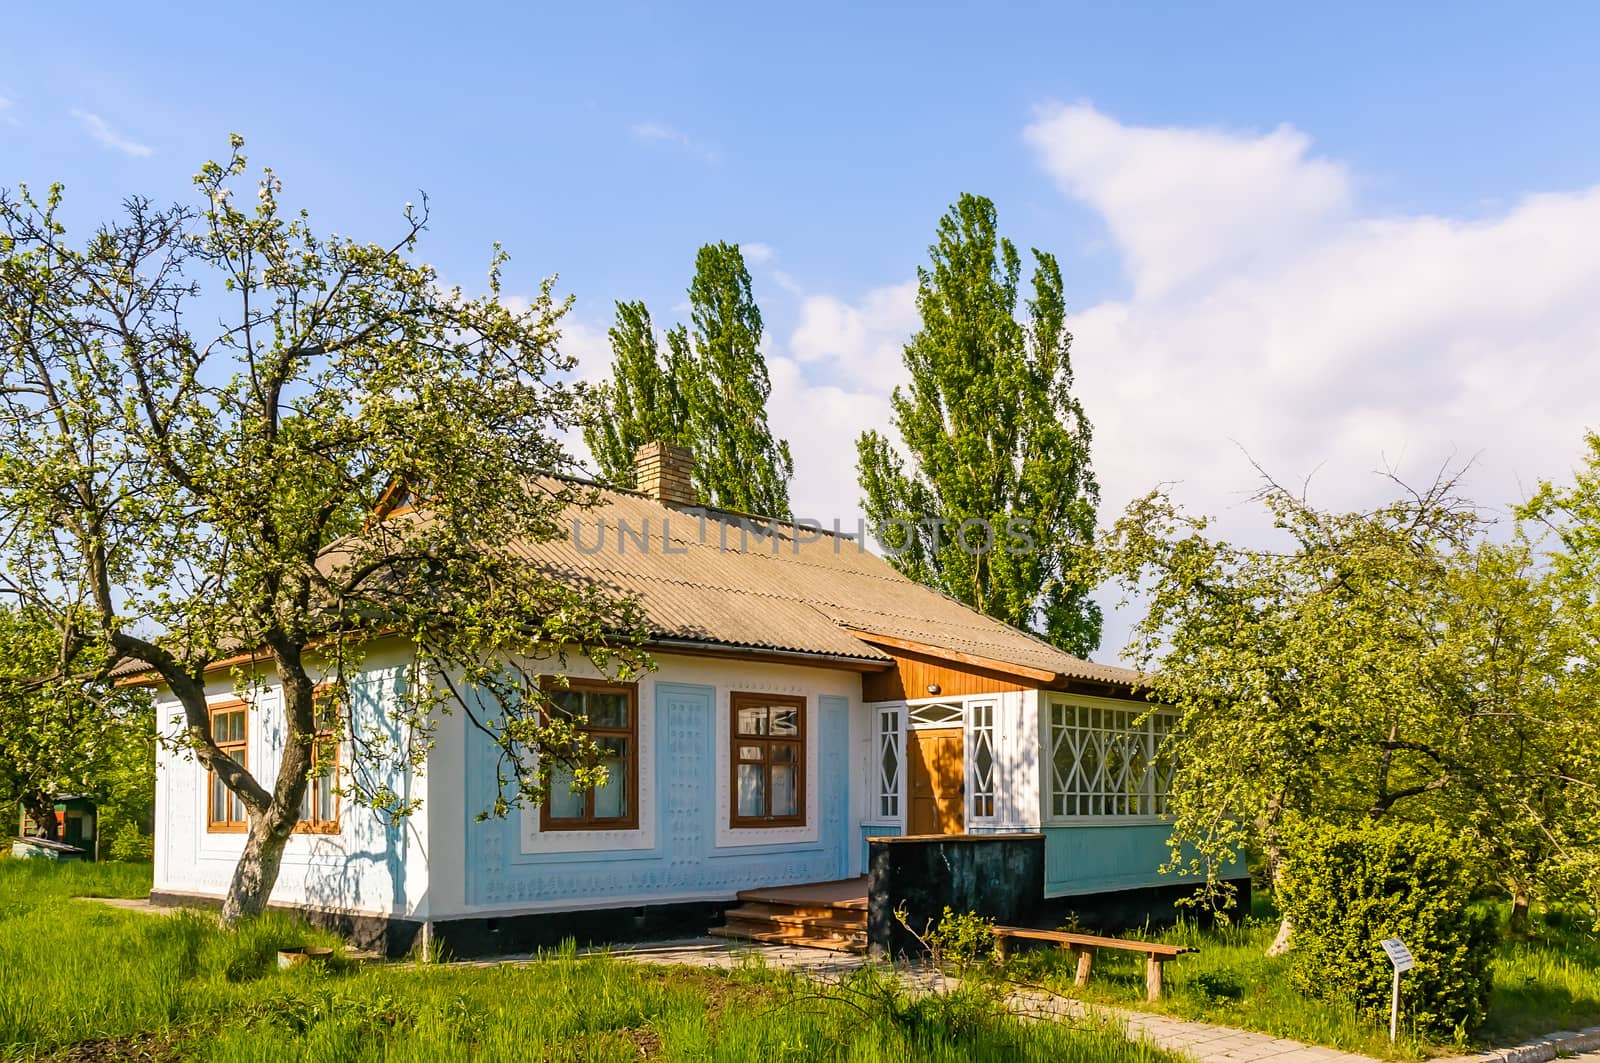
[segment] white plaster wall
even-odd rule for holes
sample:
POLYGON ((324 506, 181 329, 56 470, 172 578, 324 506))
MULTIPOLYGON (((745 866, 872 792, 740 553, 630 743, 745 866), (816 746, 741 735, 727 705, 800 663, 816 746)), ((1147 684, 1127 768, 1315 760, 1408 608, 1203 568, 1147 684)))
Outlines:
MULTIPOLYGON (((295 834, 288 842, 272 900, 276 903, 376 914, 427 917, 429 904, 429 780, 422 774, 392 781, 423 801, 420 810, 398 825, 387 825, 377 814, 342 798, 339 834, 295 834)), ((158 749, 156 771, 156 843, 153 890, 160 892, 217 897, 225 895, 247 835, 240 833, 214 833, 207 830, 208 775, 190 751, 164 743, 158 749)), ((284 734, 280 688, 271 673, 263 673, 259 686, 239 693, 227 675, 207 683, 207 702, 226 702, 242 696, 248 703, 248 766, 259 782, 270 789, 274 785, 284 734)), ((373 680, 390 678, 410 667, 410 656, 397 647, 379 647, 364 661, 364 674, 373 680)), ((157 724, 169 739, 182 732, 181 711, 175 698, 164 690, 157 693, 157 724)))

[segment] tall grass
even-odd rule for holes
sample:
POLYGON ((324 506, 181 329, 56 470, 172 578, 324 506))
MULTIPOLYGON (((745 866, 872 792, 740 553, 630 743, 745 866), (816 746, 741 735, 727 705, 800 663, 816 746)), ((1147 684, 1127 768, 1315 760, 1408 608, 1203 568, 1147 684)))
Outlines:
POLYGON ((258 1063, 262 1059, 319 1061, 554 1060, 816 1060, 854 1063, 1056 1060, 1072 1063, 1166 1063, 1175 1059, 1103 1026, 1021 1022, 979 996, 927 1002, 860 981, 824 988, 783 973, 753 968, 729 972, 651 967, 565 948, 528 964, 483 968, 404 964, 304 966, 280 972, 274 959, 278 947, 329 941, 294 920, 274 914, 228 934, 206 914, 153 915, 115 910, 73 894, 138 895, 148 888, 148 872, 112 866, 38 865, 0 859, 0 1055, 33 1060, 75 1044, 75 1059, 92 1058, 83 1042, 102 1041, 98 1058, 150 1057, 258 1063))

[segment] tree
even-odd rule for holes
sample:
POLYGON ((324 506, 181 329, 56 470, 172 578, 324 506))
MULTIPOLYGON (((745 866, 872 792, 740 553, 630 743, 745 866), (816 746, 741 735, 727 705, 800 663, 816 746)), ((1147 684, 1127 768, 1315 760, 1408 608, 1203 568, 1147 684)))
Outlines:
POLYGON ((740 247, 721 242, 703 246, 697 254, 695 275, 689 289, 692 326, 677 325, 666 333, 667 353, 660 352, 648 313, 642 303, 617 303, 616 323, 610 332, 614 360, 612 379, 597 390, 584 425, 585 440, 607 484, 632 487, 634 452, 646 442, 671 442, 693 450, 693 477, 701 499, 712 506, 767 516, 789 516, 788 483, 794 470, 788 443, 773 437, 766 413, 772 387, 760 345, 764 327, 740 247))
MULTIPOLYGON (((1584 461, 1566 486, 1544 480, 1530 499, 1515 510, 1519 519, 1547 531, 1552 539, 1550 585, 1557 603, 1548 625, 1570 631, 1562 675, 1573 694, 1564 700, 1579 708, 1578 720, 1600 711, 1600 431, 1586 435, 1584 461)), ((1569 882, 1587 890, 1591 902, 1600 912, 1600 840, 1591 832, 1578 832, 1557 839, 1538 838, 1542 845, 1526 847, 1530 856, 1546 855, 1554 858, 1566 873, 1569 882)), ((1600 821, 1595 804, 1597 797, 1592 787, 1568 786, 1553 794, 1543 794, 1541 799, 1575 804, 1574 814, 1562 818, 1562 824, 1587 826, 1600 821), (1579 818, 1587 808, 1587 822, 1579 818)), ((1600 750, 1592 746, 1582 752, 1592 760, 1600 750)))
POLYGON ((1214 891, 1220 870, 1248 850, 1263 851, 1274 880, 1280 865, 1282 825, 1291 817, 1338 823, 1400 819, 1442 824, 1472 843, 1485 878, 1523 891, 1557 889, 1579 852, 1591 849, 1597 725, 1593 704, 1567 668, 1577 641, 1559 618, 1550 580, 1529 541, 1489 542, 1475 508, 1457 495, 1454 477, 1370 511, 1329 513, 1269 480, 1259 498, 1287 541, 1282 548, 1248 548, 1208 538, 1205 520, 1185 517, 1158 491, 1132 504, 1109 536, 1102 557, 1110 573, 1149 603, 1135 630, 1133 654, 1149 675, 1150 699, 1178 710, 1169 753, 1177 763, 1171 798, 1174 865, 1201 873, 1214 891))
POLYGON ((583 425, 584 438, 604 482, 619 487, 634 488, 635 454, 640 447, 652 441, 688 445, 689 416, 680 386, 688 360, 686 331, 680 326, 668 334, 669 355, 665 360, 660 352, 651 318, 643 302, 617 302, 615 325, 608 331, 614 359, 612 380, 600 385, 593 396, 593 411, 583 425))
POLYGON ((867 518, 892 550, 891 562, 907 575, 1010 624, 1035 632, 1067 651, 1086 657, 1099 643, 1102 618, 1080 564, 1094 537, 1099 490, 1090 464, 1091 427, 1074 394, 1062 275, 1054 257, 1037 249, 1026 321, 1017 320, 1021 262, 1013 243, 997 236, 995 207, 987 198, 965 195, 941 220, 929 268, 920 268, 917 300, 923 326, 903 348, 911 384, 893 393, 893 425, 903 445, 900 451, 885 436, 871 429, 858 440, 858 468, 867 518))
MULTIPOLYGON (((415 807, 392 777, 424 767, 433 712, 460 706, 501 748, 501 787, 493 812, 542 797, 552 765, 572 763, 582 784, 597 780, 596 751, 548 706, 534 671, 558 672, 569 651, 623 673, 642 666, 637 606, 596 591, 563 586, 517 562, 504 545, 560 535, 559 515, 587 496, 570 481, 545 475, 573 468, 555 433, 573 423, 574 396, 555 379, 572 364, 556 351, 563 305, 547 280, 527 310, 515 311, 498 300, 504 254, 495 249, 488 296, 468 297, 412 258, 428 213, 408 206, 399 238, 386 246, 314 233, 306 214, 280 210, 281 181, 263 168, 249 207, 236 205, 230 183, 247 175, 240 137, 228 158, 195 176, 200 205, 159 207, 138 196, 76 249, 60 219, 60 186, 38 201, 26 187, 0 196, 0 527, 5 528, 0 590, 47 618, 56 635, 58 676, 89 659, 101 678, 113 660, 138 659, 182 706, 182 742, 245 806, 249 832, 222 911, 230 924, 266 906, 312 770, 319 729, 332 729, 351 751, 342 791, 383 814, 402 817, 415 807), (280 683, 283 746, 274 778, 229 759, 210 735, 205 684, 241 654, 254 654, 280 683), (351 685, 367 646, 384 637, 413 648, 413 669, 400 700, 355 712, 351 685)), ((255 673, 236 666, 234 684, 247 689, 255 673)))
POLYGON ((59 794, 74 793, 104 796, 123 765, 127 750, 142 748, 152 720, 149 701, 142 691, 116 687, 93 678, 98 664, 81 658, 61 669, 59 637, 45 616, 33 608, 16 611, 0 610, 0 807, 11 813, 20 803, 46 837, 58 840, 53 806, 59 794))

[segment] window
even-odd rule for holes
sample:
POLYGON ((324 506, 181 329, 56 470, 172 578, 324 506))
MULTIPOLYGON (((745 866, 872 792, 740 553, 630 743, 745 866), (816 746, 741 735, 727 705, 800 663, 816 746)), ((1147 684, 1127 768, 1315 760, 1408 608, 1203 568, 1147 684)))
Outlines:
MULTIPOLYGON (((241 765, 247 765, 247 705, 241 701, 235 700, 210 706, 210 735, 222 752, 241 765)), ((242 832, 248 828, 243 801, 227 788, 220 777, 214 772, 208 772, 209 786, 208 830, 216 832, 242 832)))
POLYGON ((340 829, 338 796, 339 746, 337 731, 337 704, 332 687, 323 687, 315 691, 316 729, 312 744, 312 767, 296 830, 309 833, 338 833, 340 829))
POLYGON ((736 827, 804 826, 805 822, 805 699, 778 695, 734 693, 730 697, 732 717, 731 738, 732 803, 730 825, 736 827))
POLYGON ((971 816, 976 819, 995 817, 994 702, 981 702, 971 705, 970 729, 971 753, 971 816))
POLYGON ((1164 816, 1175 767, 1166 744, 1176 716, 1171 712, 1152 711, 1139 706, 1105 706, 1052 701, 1050 709, 1052 775, 1051 812, 1057 816, 1164 816))
POLYGON ((911 728, 960 726, 963 719, 963 711, 961 702, 939 702, 919 704, 910 706, 908 711, 909 719, 908 723, 911 728))
POLYGON ((901 708, 897 706, 878 710, 879 725, 877 766, 878 770, 878 816, 885 818, 899 817, 901 747, 900 724, 901 708))
POLYGON ((551 772, 549 794, 541 810, 540 831, 585 830, 629 830, 638 828, 637 791, 638 786, 637 685, 570 680, 568 687, 550 687, 547 692, 555 711, 576 722, 581 730, 599 749, 598 764, 607 768, 606 782, 589 790, 572 791, 573 770, 558 764, 551 772))

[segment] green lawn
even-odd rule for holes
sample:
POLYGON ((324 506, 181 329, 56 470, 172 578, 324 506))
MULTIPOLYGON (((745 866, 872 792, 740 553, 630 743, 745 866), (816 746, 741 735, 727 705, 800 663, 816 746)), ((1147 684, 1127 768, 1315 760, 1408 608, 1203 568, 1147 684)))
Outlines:
MULTIPOLYGON (((1351 1007, 1306 999, 1289 987, 1287 957, 1269 958, 1264 954, 1278 926, 1268 899, 1259 897, 1252 917, 1236 928, 1205 930, 1189 924, 1150 934, 1151 939, 1194 946, 1201 951, 1166 964, 1166 998, 1157 1006, 1144 1003, 1143 959, 1131 954, 1103 953, 1097 957, 1091 983, 1083 992, 1073 989, 1070 957, 1058 951, 1026 953, 1013 959, 1009 974, 1079 998, 1163 1012, 1382 1057, 1413 1059, 1459 1051, 1464 1046, 1437 1044, 1407 1036, 1391 1049, 1386 1023, 1358 1015, 1351 1007)), ((1540 915, 1531 939, 1502 943, 1494 968, 1495 986, 1487 1021, 1471 1043, 1507 1045, 1550 1032, 1600 1023, 1600 941, 1582 920, 1540 915)))
POLYGON ((140 896, 149 889, 149 868, 125 865, 53 865, 0 859, 0 1056, 17 1059, 106 1060, 452 1060, 818 1060, 863 1061, 1052 1060, 1113 1063, 1167 1063, 1173 1059, 1101 1027, 1019 1023, 972 996, 959 1000, 880 1003, 871 983, 827 989, 758 968, 725 973, 630 964, 602 956, 557 955, 529 965, 477 968, 392 964, 278 971, 274 958, 277 947, 328 940, 285 917, 269 917, 230 935, 203 914, 161 916, 119 911, 74 896, 140 896))

